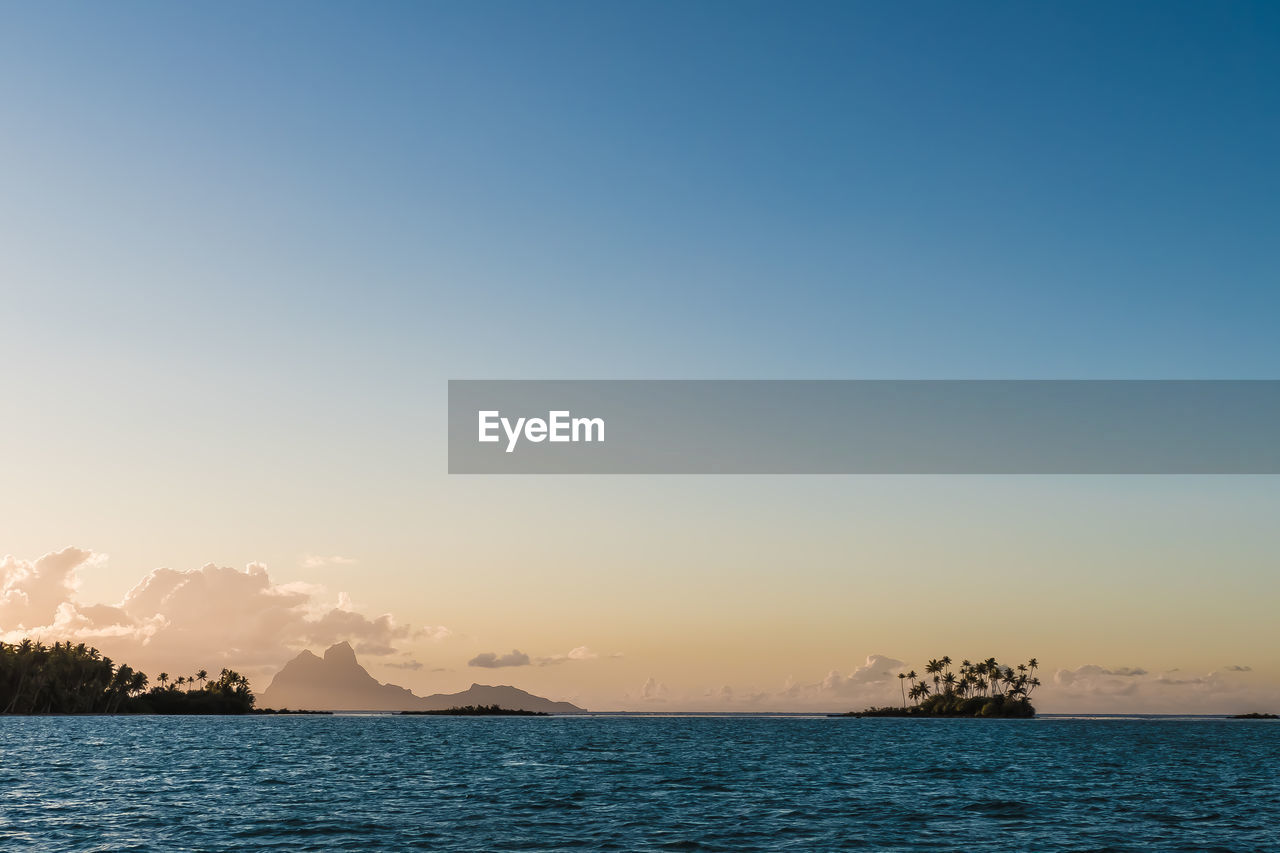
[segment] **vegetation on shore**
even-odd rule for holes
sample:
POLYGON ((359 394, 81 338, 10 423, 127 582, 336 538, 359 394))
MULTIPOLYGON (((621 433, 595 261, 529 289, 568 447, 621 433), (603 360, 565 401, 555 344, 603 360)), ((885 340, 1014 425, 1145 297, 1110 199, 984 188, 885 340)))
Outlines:
POLYGON ((914 670, 898 673, 903 697, 902 707, 869 708, 860 712, 850 712, 845 716, 862 717, 955 717, 1026 718, 1035 716, 1035 710, 1028 698, 1040 682, 1035 675, 1039 663, 1035 658, 1012 667, 999 664, 994 657, 973 664, 968 660, 962 661, 957 671, 952 671, 952 658, 944 657, 929 661, 925 668, 927 678, 920 678, 914 670), (907 705, 908 698, 915 701, 914 705, 907 705))
POLYGON ((1231 719, 1280 719, 1280 715, 1269 713, 1263 713, 1253 712, 1242 714, 1232 715, 1231 719))
POLYGON ((322 710, 292 710, 287 708, 277 709, 266 708, 262 709, 255 708, 247 713, 255 715, 333 715, 334 711, 322 710))
POLYGON ((245 714, 253 710, 255 700, 246 678, 225 667, 215 679, 202 669, 191 676, 172 677, 162 671, 148 690, 149 676, 124 664, 118 665, 86 644, 54 643, 51 647, 26 638, 16 644, 0 643, 0 714, 245 714))
POLYGON ((507 709, 495 704, 496 705, 470 705, 450 708, 445 710, 402 711, 398 712, 399 715, 469 716, 551 716, 545 712, 511 709, 507 709))

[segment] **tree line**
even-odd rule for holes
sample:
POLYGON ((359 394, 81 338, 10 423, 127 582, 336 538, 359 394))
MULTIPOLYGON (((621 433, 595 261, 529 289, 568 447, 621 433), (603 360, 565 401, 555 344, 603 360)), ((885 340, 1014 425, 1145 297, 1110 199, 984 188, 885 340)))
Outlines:
POLYGON ((224 667, 216 678, 210 678, 206 670, 201 669, 193 675, 173 678, 166 671, 159 674, 153 687, 147 675, 125 664, 118 665, 85 643, 57 642, 50 646, 26 638, 17 643, 0 643, 0 712, 7 714, 106 714, 129 713, 182 714, 239 714, 252 712, 255 700, 246 678, 224 667))

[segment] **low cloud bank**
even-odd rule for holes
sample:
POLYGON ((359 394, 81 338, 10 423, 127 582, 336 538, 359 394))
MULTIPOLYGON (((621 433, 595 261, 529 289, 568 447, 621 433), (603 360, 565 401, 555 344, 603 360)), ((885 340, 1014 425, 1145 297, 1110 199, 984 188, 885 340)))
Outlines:
MULTIPOLYGON (((494 652, 480 653, 468 661, 468 666, 486 668, 518 667, 523 666, 547 666, 570 662, 592 660, 601 657, 586 646, 580 646, 562 654, 534 658, 515 648, 509 654, 501 655, 494 652)), ((618 657, 621 655, 615 654, 609 657, 618 657)))
POLYGON ((1280 707, 1280 690, 1252 676, 1252 667, 1232 664, 1204 674, 1187 674, 1176 669, 1157 672, 1134 666, 1110 667, 1092 664, 1072 668, 1057 669, 1051 682, 1045 684, 1043 700, 1036 705, 1050 712, 1154 713, 1229 714, 1280 707))
MULTIPOLYGON (((1087 664, 1072 669, 1064 668, 1045 678, 1031 699, 1041 713, 1103 713, 1226 714, 1280 710, 1280 688, 1267 682, 1247 664, 1231 664, 1201 675, 1173 670, 1157 671, 1136 665, 1110 666, 1087 664)), ((780 688, 716 684, 703 688, 677 690, 653 678, 624 698, 638 708, 658 701, 670 707, 692 710, 755 711, 842 711, 903 704, 902 685, 896 674, 909 668, 899 659, 875 653, 850 671, 832 670, 820 681, 787 680, 780 688)))
POLYGON ((27 636, 49 643, 69 639, 94 645, 110 656, 144 670, 233 667, 247 674, 278 667, 302 648, 349 641, 361 656, 384 656, 399 652, 399 644, 423 636, 438 638, 449 635, 443 627, 416 629, 397 623, 389 613, 371 617, 357 611, 345 594, 339 594, 336 605, 321 601, 322 588, 307 584, 279 584, 272 581, 265 566, 255 563, 242 570, 210 564, 194 570, 155 569, 144 576, 117 604, 79 602, 79 574, 105 564, 105 557, 83 549, 66 548, 29 562, 9 556, 0 561, 0 639, 11 642, 27 636))

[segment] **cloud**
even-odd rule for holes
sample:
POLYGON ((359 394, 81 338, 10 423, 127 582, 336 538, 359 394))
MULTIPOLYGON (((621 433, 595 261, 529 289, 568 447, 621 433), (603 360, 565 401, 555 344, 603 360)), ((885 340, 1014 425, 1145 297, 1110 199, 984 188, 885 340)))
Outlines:
POLYGON ((1106 668, 1096 665, 1084 665, 1074 670, 1062 669, 1057 670, 1054 677, 1054 682, 1061 685, 1084 684, 1108 684, 1107 678, 1135 678, 1145 676, 1149 674, 1146 669, 1135 667, 1106 668))
POLYGON ((1137 681, 1133 680, 1146 674, 1145 670, 1126 667, 1114 670, 1095 665, 1084 665, 1074 670, 1064 669, 1057 670, 1053 679, 1055 684, 1079 692, 1084 692, 1097 696, 1111 697, 1135 694, 1139 686, 1137 681))
POLYGON ((34 628, 52 624, 62 604, 70 601, 79 586, 78 570, 103 562, 104 558, 82 549, 69 547, 60 551, 46 554, 33 562, 21 561, 8 554, 0 562, 0 626, 9 631, 34 628))
MULTIPOLYGON (((492 652, 480 653, 469 661, 468 666, 490 668, 508 667, 534 665, 545 666, 596 659, 600 656, 585 646, 579 646, 563 654, 531 658, 528 654, 514 649, 511 653, 501 656, 492 652)), ((621 656, 616 654, 609 657, 621 656)))
POLYGON ((468 661, 468 666, 487 668, 514 667, 531 665, 531 658, 523 652, 514 649, 508 654, 500 656, 492 652, 481 653, 468 661))
POLYGON ((408 661, 390 662, 383 664, 384 666, 399 669, 410 671, 417 671, 423 669, 424 665, 422 662, 415 660, 406 660, 408 661))
POLYGON ((804 683, 789 676, 780 688, 734 688, 727 693, 724 688, 710 688, 702 695, 702 699, 714 703, 716 707, 750 705, 782 710, 820 709, 830 710, 901 704, 901 683, 897 676, 905 669, 904 661, 882 654, 872 654, 846 675, 836 669, 831 670, 821 681, 804 683))
POLYGON ((156 569, 146 574, 117 604, 86 604, 76 600, 80 571, 102 566, 106 558, 83 549, 67 548, 30 562, 7 557, 0 561, 0 638, 10 642, 27 635, 47 642, 69 639, 97 645, 104 653, 143 670, 233 667, 252 677, 279 666, 303 647, 349 641, 360 655, 386 655, 397 651, 398 645, 414 637, 448 635, 441 627, 416 630, 396 622, 390 614, 369 617, 354 609, 348 596, 339 594, 336 607, 323 603, 322 588, 307 584, 279 584, 272 581, 264 565, 253 562, 244 571, 210 564, 194 570, 156 569))
POLYGON ((735 706, 740 708, 745 706, 757 707, 774 701, 776 694, 766 690, 762 690, 735 688, 730 685, 723 685, 718 688, 709 688, 703 693, 701 698, 709 709, 723 709, 727 707, 735 706))
POLYGON ((640 697, 643 701, 650 702, 665 702, 669 691, 665 684, 659 682, 651 675, 642 686, 640 690, 640 697))
POLYGON ((1089 663, 1074 669, 1059 669, 1036 701, 1037 707, 1050 711, 1064 711, 1154 713, 1237 713, 1260 707, 1271 707, 1278 699, 1276 688, 1251 681, 1250 667, 1233 666, 1201 675, 1182 675, 1177 667, 1157 674, 1138 667, 1110 668, 1089 663))
POLYGON ((1154 678, 1154 683, 1162 685, 1175 686, 1196 685, 1223 686, 1223 676, 1216 672, 1212 672, 1202 677, 1180 678, 1173 678, 1166 675, 1159 675, 1154 678))
POLYGON ((358 562, 356 559, 338 555, 324 556, 307 554, 300 560, 300 565, 305 568, 319 568, 329 566, 354 565, 358 562))
POLYGON ((905 667, 904 662, 884 655, 874 654, 868 656, 864 664, 855 668, 848 676, 842 676, 838 670, 831 670, 821 684, 823 690, 841 696, 857 695, 866 693, 869 686, 878 685, 885 686, 898 684, 897 674, 905 667))
MULTIPOLYGON (((596 659, 600 656, 585 646, 579 646, 562 655, 556 655, 537 658, 535 662, 539 666, 544 666, 558 664, 573 661, 580 661, 596 659)), ((616 654, 610 657, 617 656, 616 654)))

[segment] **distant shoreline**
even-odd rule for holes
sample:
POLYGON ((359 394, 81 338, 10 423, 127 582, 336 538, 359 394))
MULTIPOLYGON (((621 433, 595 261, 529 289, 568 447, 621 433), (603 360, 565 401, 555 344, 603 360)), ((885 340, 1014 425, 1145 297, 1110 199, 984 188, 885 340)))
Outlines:
POLYGON ((552 715, 545 712, 503 708, 497 705, 483 706, 469 705, 440 710, 410 710, 397 712, 396 716, 464 716, 473 717, 478 716, 485 717, 508 716, 535 717, 547 717, 552 715))
MULTIPOLYGON (((921 715, 899 716, 868 716, 846 711, 585 711, 580 713, 529 712, 531 716, 555 717, 559 719, 617 719, 640 720, 680 719, 693 720, 945 720, 979 720, 985 717, 950 717, 921 715)), ((353 717, 441 716, 466 716, 446 711, 377 711, 373 709, 332 711, 294 711, 287 708, 257 708, 243 713, 162 713, 150 711, 103 713, 0 713, 0 720, 16 717, 250 717, 297 716, 353 717)), ((997 720, 1037 720, 1047 722, 1058 722, 1075 720, 1104 722, 1145 721, 1255 721, 1280 720, 1280 716, 1273 713, 1136 713, 1111 712, 1103 713, 1080 712, 1038 713, 1033 717, 991 717, 997 720)), ((509 716, 504 715, 470 715, 475 716, 509 716)))

